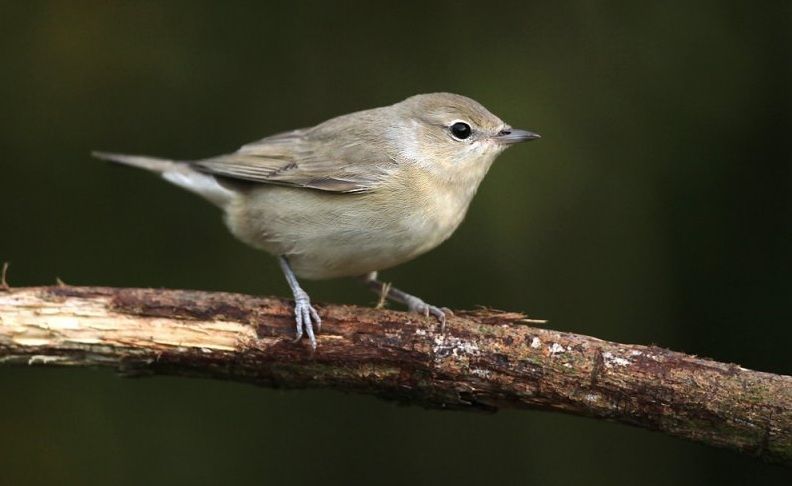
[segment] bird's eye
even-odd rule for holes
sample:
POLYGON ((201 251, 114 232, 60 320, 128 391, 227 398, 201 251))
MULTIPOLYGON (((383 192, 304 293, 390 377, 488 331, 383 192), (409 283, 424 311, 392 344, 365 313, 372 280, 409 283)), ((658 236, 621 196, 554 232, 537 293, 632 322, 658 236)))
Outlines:
POLYGON ((462 140, 466 139, 470 136, 472 131, 470 126, 466 123, 462 122, 456 122, 450 126, 450 131, 453 136, 457 139, 462 140))

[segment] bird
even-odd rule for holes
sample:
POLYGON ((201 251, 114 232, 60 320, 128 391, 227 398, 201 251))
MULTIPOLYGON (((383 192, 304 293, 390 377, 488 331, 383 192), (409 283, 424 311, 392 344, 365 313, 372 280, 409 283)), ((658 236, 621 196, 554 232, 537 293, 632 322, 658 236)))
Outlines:
POLYGON ((434 317, 444 325, 447 311, 378 280, 378 272, 408 261, 440 245, 459 227, 479 186, 498 155, 513 144, 541 138, 536 132, 512 128, 475 100, 458 94, 439 92, 411 96, 395 104, 337 116, 314 126, 279 133, 247 144, 230 154, 189 161, 97 151, 92 153, 97 158, 148 170, 173 184, 201 196, 224 211, 224 220, 231 233, 242 242, 275 256, 294 297, 295 342, 307 335, 311 348, 315 351, 322 319, 297 278, 313 280, 357 276, 381 296, 405 305, 411 311, 434 317))

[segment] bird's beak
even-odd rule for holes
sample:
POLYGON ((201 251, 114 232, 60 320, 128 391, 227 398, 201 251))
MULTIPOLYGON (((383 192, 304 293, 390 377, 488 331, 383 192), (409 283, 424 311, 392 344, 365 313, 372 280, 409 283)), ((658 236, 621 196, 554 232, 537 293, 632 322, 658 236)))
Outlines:
POLYGON ((537 133, 521 129, 505 128, 498 133, 493 139, 499 143, 508 145, 521 142, 533 140, 541 138, 541 136, 537 133))

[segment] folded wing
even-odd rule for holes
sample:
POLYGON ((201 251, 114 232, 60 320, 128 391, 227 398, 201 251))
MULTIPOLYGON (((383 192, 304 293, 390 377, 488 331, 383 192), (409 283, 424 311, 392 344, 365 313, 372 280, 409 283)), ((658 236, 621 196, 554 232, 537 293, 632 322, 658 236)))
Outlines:
POLYGON ((253 182, 284 185, 341 193, 357 193, 370 191, 378 186, 396 168, 396 162, 389 154, 386 142, 377 143, 383 137, 368 125, 359 123, 360 118, 347 121, 347 117, 341 117, 313 128, 297 130, 271 136, 244 146, 234 153, 192 162, 192 166, 197 170, 218 176, 253 182))

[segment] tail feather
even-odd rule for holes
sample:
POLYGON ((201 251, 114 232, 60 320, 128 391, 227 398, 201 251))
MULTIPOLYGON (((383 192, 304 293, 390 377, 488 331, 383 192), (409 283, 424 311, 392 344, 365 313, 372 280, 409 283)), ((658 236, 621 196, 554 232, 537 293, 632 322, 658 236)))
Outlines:
POLYGON ((183 163, 179 163, 169 160, 152 157, 133 155, 95 151, 90 154, 99 159, 115 162, 152 171, 161 173, 170 170, 174 170, 180 165, 187 165, 183 163))
POLYGON ((213 176, 199 172, 190 167, 189 163, 151 157, 94 151, 91 155, 100 159, 144 169, 160 174, 164 179, 176 185, 203 197, 223 209, 233 198, 236 193, 219 184, 213 176))

